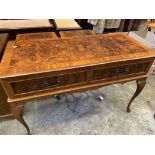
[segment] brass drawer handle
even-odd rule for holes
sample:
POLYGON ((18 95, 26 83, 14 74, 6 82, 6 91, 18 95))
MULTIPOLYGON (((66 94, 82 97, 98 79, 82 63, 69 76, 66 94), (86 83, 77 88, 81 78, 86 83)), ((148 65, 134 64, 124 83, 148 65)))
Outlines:
POLYGON ((60 80, 56 80, 58 81, 54 83, 50 83, 49 81, 43 81, 44 84, 50 88, 53 88, 61 85, 62 81, 59 79, 60 80))
POLYGON ((125 75, 129 73, 129 68, 125 67, 126 68, 118 68, 114 69, 114 74, 117 76, 121 76, 125 75))

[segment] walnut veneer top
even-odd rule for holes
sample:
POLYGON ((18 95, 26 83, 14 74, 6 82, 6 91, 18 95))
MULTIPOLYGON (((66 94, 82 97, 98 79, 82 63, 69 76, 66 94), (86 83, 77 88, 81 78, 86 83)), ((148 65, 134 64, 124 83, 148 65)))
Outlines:
POLYGON ((121 61, 132 60, 151 57, 155 57, 155 52, 151 51, 136 41, 122 33, 114 33, 116 34, 99 35, 83 36, 74 38, 74 37, 52 40, 40 39, 31 41, 27 40, 16 40, 16 42, 9 42, 4 56, 2 61, 3 61, 4 66, 0 73, 0 77, 14 76, 31 74, 51 71, 64 69, 64 68, 68 69, 73 68, 86 66, 90 66, 96 64, 102 64, 112 62, 121 61), (18 48, 12 48, 15 44, 18 48))

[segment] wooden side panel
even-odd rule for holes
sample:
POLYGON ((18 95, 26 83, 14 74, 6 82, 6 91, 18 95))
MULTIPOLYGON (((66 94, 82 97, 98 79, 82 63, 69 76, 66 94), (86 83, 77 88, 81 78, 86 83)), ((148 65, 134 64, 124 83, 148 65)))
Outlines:
MULTIPOLYGON (((11 115, 9 104, 7 102, 7 96, 0 82, 0 118, 3 117, 11 115)), ((1 62, 2 57, 3 59, 4 50, 5 52, 5 47, 7 43, 8 38, 8 34, 7 33, 5 34, 0 34, 0 67, 2 67, 1 62)))
POLYGON ((6 32, 5 34, 0 34, 0 63, 3 56, 6 44, 7 44, 7 41, 9 36, 6 32))
POLYGON ((0 118, 6 116, 6 115, 10 115, 11 114, 9 104, 7 102, 7 96, 0 82, 0 118))

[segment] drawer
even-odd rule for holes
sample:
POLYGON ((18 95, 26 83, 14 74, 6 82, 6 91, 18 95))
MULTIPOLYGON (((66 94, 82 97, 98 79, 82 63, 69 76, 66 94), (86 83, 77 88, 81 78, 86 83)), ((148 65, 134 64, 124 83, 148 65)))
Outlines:
POLYGON ((15 95, 19 95, 25 93, 30 93, 39 91, 50 90, 57 90, 57 88, 60 88, 69 85, 73 85, 83 83, 87 81, 87 73, 88 72, 84 71, 82 72, 81 72, 69 74, 60 75, 48 77, 36 78, 37 79, 24 80, 9 82, 12 89, 15 95))
POLYGON ((120 66, 108 68, 104 68, 94 69, 93 71, 93 75, 92 80, 99 80, 111 78, 121 77, 129 75, 137 75, 139 72, 139 74, 141 73, 145 73, 147 70, 150 64, 150 62, 147 62, 143 63, 145 62, 142 63, 132 64, 120 66))

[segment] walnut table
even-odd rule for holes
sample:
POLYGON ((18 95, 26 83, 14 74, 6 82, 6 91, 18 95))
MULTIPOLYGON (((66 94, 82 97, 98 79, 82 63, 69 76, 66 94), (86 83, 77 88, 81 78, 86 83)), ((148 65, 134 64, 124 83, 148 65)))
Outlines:
POLYGON ((2 60, 5 65, 0 72, 0 81, 8 96, 8 103, 10 104, 13 115, 18 120, 24 125, 27 130, 27 133, 30 134, 30 130, 22 116, 22 112, 24 104, 28 100, 50 96, 65 93, 76 92, 95 89, 116 83, 122 83, 134 80, 137 80, 137 90, 129 102, 127 108, 127 112, 130 112, 130 106, 132 102, 140 93, 143 89, 146 83, 146 79, 148 75, 148 72, 155 58, 155 53, 142 45, 125 34, 119 33, 113 33, 115 34, 97 35, 88 35, 76 37, 66 37, 58 39, 46 39, 44 38, 31 40, 18 39, 14 42, 8 42, 5 53, 2 60))

